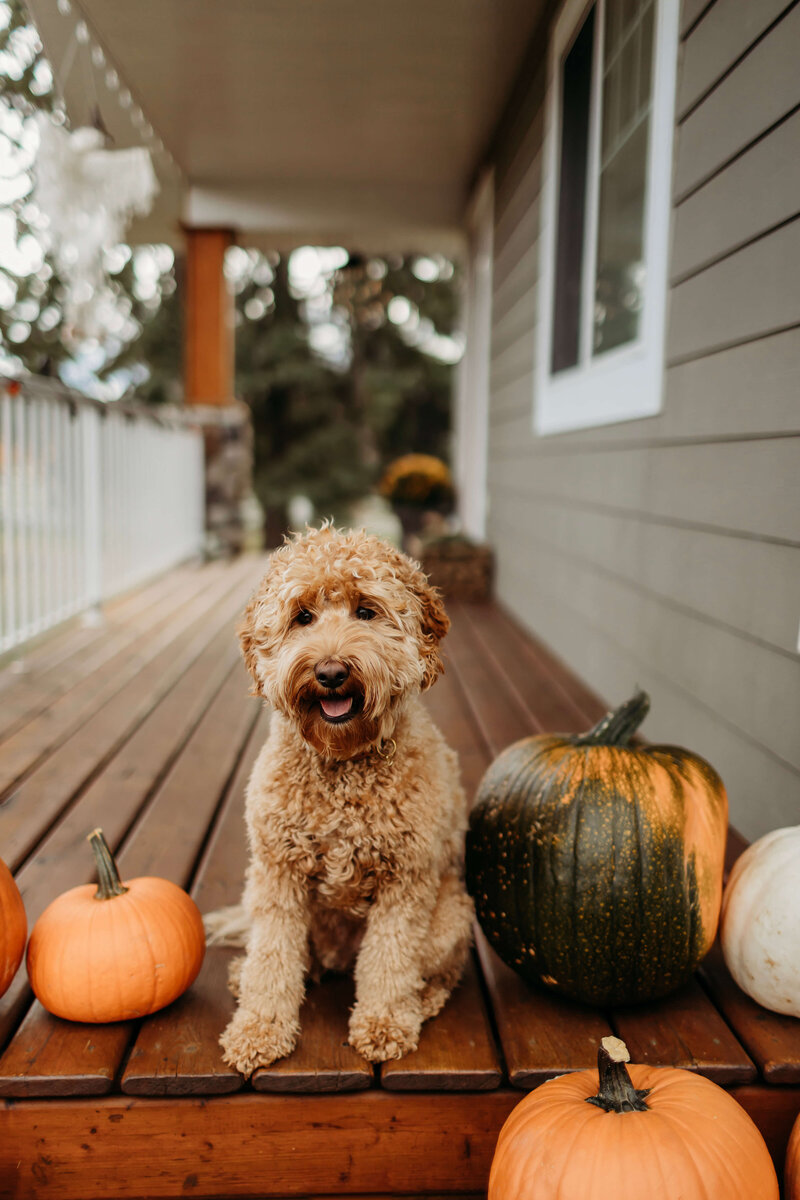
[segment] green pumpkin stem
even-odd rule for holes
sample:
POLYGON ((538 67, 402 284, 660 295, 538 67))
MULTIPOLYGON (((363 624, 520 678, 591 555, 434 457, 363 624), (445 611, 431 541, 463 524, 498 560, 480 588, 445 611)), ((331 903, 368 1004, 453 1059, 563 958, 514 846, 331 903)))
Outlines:
POLYGON ((129 889, 122 884, 114 858, 101 829, 97 828, 87 838, 91 845, 95 859, 98 877, 98 887, 93 899, 100 900, 107 900, 126 893, 129 889))
POLYGON ((608 1112, 648 1111, 649 1107, 645 1102, 645 1098, 649 1093, 649 1089, 638 1090, 634 1087, 625 1064, 630 1058, 627 1048, 620 1039, 613 1037, 602 1038, 601 1045, 598 1050, 598 1064, 599 1090, 597 1095, 587 1098, 587 1102, 597 1106, 608 1112))
POLYGON ((575 745, 609 745, 624 746, 628 744, 649 711, 650 703, 649 695, 639 689, 634 696, 616 709, 608 713, 588 732, 574 739, 575 745))

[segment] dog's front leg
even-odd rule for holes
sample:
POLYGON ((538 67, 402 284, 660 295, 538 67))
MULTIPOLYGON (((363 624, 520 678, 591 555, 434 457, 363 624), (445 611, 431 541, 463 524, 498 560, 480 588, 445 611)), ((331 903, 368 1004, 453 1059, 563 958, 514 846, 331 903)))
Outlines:
POLYGON ((295 1046, 299 1030, 299 1012, 304 994, 304 983, 308 962, 308 904, 305 884, 287 869, 256 862, 250 865, 244 901, 252 919, 246 954, 239 979, 239 1003, 234 1016, 220 1038, 225 1061, 246 1075, 290 1053, 295 1046))
POLYGON ((381 890, 370 911, 363 940, 355 966, 356 1001, 349 1023, 349 1041, 367 1060, 376 1062, 399 1058, 417 1047, 423 1016, 421 997, 423 985, 421 958, 435 900, 438 882, 432 872, 426 879, 419 875, 392 883, 381 890))

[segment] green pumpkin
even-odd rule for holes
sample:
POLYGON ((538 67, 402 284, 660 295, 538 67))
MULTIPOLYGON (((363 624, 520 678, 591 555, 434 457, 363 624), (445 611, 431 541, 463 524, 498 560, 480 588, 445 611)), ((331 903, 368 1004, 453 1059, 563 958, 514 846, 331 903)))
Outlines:
POLYGON ((713 942, 719 916, 727 826, 727 798, 721 779, 707 762, 683 748, 628 744, 649 709, 649 698, 641 691, 584 735, 531 736, 510 746, 491 764, 479 787, 466 842, 466 875, 481 927, 498 955, 525 979, 594 1005, 616 1005, 647 1001, 670 992, 687 980, 713 942))

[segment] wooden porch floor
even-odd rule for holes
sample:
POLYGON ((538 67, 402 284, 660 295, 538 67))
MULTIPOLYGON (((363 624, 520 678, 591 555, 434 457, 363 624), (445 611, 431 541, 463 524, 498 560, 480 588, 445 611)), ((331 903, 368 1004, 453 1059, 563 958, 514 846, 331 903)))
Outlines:
MULTIPOLYGON (((0 1006, 0 1197, 262 1196, 479 1192, 484 1188, 497 1131, 522 1092, 558 1073, 594 1065, 598 1040, 612 1030, 627 1042, 633 1060, 689 1067, 732 1089, 755 1118, 778 1160, 800 1102, 800 1022, 763 1011, 735 988, 716 949, 689 987, 659 1003, 631 1010, 596 1011, 530 990, 480 940, 465 982, 439 1017, 425 1027, 418 1052, 375 1071, 347 1045, 346 1024, 353 991, 348 979, 328 979, 310 991, 302 1013, 302 1041, 293 1055, 247 1082, 221 1062, 216 1040, 233 1007, 225 985, 229 950, 209 950, 200 978, 185 997, 147 1021, 103 1026, 78 1025, 54 1019, 33 1001, 22 968, 0 1006)), ((163 875, 191 891, 203 912, 238 900, 246 854, 242 813, 243 790, 269 718, 251 696, 233 632, 235 620, 263 570, 264 559, 246 558, 232 564, 182 568, 110 606, 102 627, 66 629, 30 650, 22 670, 0 673, 0 855, 15 872, 31 924, 55 895, 94 876, 85 835, 99 824, 117 853, 123 877, 163 875)), ((491 758, 510 742, 531 732, 582 729, 606 708, 540 644, 527 637, 496 606, 450 606, 453 628, 445 644, 448 671, 429 695, 430 712, 460 756, 465 784, 471 794, 491 758)), ((730 856, 742 847, 733 834, 730 856)))

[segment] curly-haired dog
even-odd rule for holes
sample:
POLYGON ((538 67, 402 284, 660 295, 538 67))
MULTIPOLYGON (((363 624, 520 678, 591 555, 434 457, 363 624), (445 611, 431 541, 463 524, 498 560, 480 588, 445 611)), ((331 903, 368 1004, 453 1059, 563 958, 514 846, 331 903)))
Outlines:
POLYGON ((341 533, 325 526, 294 538, 271 556, 268 572, 248 607, 240 634, 246 662, 259 693, 275 708, 270 733, 249 780, 246 809, 250 856, 243 901, 249 924, 245 954, 231 975, 239 1006, 221 1039, 226 1061, 246 1074, 291 1052, 299 1034, 299 1016, 308 969, 345 969, 354 962, 356 1001, 349 1022, 349 1042, 371 1062, 396 1058, 416 1048, 422 1022, 439 1011, 459 978, 469 949, 473 909, 461 878, 467 804, 458 780, 458 762, 418 699, 443 670, 437 647, 450 625, 439 598, 415 563, 392 547, 362 532, 341 533))

